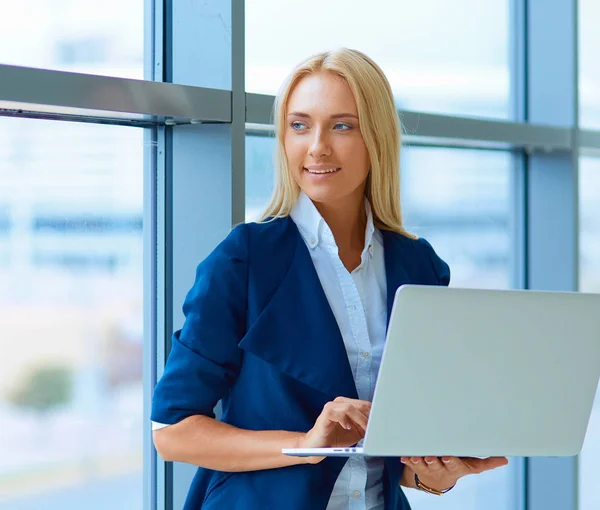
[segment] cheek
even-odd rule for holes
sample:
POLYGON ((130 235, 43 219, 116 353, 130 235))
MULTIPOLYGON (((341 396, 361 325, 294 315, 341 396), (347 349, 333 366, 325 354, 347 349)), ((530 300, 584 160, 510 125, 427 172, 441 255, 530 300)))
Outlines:
POLYGON ((358 178, 363 179, 367 177, 370 166, 370 160, 368 151, 361 137, 345 140, 344 141, 344 146, 340 147, 339 154, 343 154, 343 162, 347 168, 351 169, 353 174, 358 178))
POLYGON ((303 147, 295 137, 286 137, 284 141, 285 153, 291 170, 295 170, 304 162, 305 151, 303 147))

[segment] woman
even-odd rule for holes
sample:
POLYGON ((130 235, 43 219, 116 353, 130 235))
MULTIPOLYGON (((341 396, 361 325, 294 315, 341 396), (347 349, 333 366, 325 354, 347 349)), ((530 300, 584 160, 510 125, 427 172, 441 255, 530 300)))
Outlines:
POLYGON ((451 488, 460 477, 504 465, 507 459, 409 458, 304 458, 283 456, 280 449, 288 447, 350 446, 364 437, 394 292, 401 284, 449 285, 450 270, 424 239, 418 239, 403 230, 400 211, 399 170, 400 127, 390 86, 379 67, 359 51, 344 49, 314 56, 299 65, 282 86, 275 105, 278 156, 275 191, 261 222, 239 225, 197 268, 196 280, 184 303, 185 325, 173 335, 173 346, 162 378, 156 387, 153 404, 154 442, 162 459, 200 465, 184 509, 329 509, 409 509, 401 485, 437 493, 451 488), (214 419, 213 409, 220 399, 224 408, 220 422, 214 419))

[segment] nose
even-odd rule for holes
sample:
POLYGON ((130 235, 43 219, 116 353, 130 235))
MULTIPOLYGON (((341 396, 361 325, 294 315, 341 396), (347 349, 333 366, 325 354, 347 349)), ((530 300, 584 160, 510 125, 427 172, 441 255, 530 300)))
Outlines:
POLYGON ((321 129, 317 129, 313 131, 314 134, 310 142, 309 150, 309 154, 311 157, 318 158, 323 156, 327 156, 331 155, 331 149, 329 139, 328 140, 327 132, 321 129))

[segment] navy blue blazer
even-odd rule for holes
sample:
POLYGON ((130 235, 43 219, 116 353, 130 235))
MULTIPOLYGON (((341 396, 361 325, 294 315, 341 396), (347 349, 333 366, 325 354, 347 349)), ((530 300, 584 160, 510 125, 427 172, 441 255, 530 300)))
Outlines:
MULTIPOLYGON (((172 347, 164 372, 154 391, 151 420, 172 425, 187 417, 199 414, 214 417, 213 408, 222 400, 222 421, 243 429, 258 430, 281 430, 305 432, 311 429, 326 403, 339 396, 358 398, 342 336, 321 285, 308 250, 294 222, 289 217, 262 224, 240 224, 197 268, 196 279, 184 302, 185 324, 173 335, 172 347)), ((325 510, 335 482, 346 461, 342 458, 328 458, 316 465, 303 465, 267 470, 231 473, 199 468, 190 488, 184 510, 307 510, 325 510)), ((387 288, 388 321, 396 289, 403 284, 449 285, 450 270, 424 239, 414 240, 389 231, 383 231, 387 288)), ((386 458, 384 472, 385 510, 409 510, 410 506, 399 484, 403 466, 398 458, 386 458)))

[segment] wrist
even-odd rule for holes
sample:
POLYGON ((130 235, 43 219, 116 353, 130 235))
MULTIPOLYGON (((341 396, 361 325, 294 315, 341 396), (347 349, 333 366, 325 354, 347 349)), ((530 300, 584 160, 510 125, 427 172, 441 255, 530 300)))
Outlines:
POLYGON ((295 434, 294 440, 292 446, 294 448, 305 448, 304 444, 306 436, 306 433, 305 433, 300 432, 295 434))
POLYGON ((440 496, 448 492, 454 488, 455 484, 445 488, 438 488, 435 481, 430 483, 426 479, 424 480, 415 473, 414 474, 414 481, 415 487, 419 490, 432 494, 440 496))
MULTIPOLYGON (((307 444, 307 433, 298 433, 294 441, 293 448, 310 448, 311 446, 307 444)), ((309 456, 311 457, 298 457, 299 461, 304 464, 316 464, 322 461, 326 457, 309 456)))

